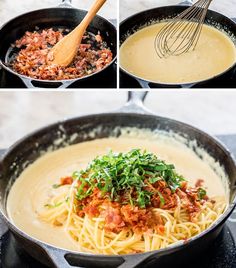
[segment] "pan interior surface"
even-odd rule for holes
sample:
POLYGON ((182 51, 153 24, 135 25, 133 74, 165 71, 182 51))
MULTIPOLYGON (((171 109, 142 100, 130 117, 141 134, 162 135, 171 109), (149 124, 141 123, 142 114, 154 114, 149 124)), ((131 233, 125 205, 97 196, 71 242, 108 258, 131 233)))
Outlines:
MULTIPOLYGON (((49 147, 47 152, 35 162, 23 171, 12 187, 8 198, 7 207, 8 215, 13 223, 21 230, 35 238, 53 245, 57 247, 64 248, 75 251, 83 251, 68 235, 63 228, 51 228, 48 224, 40 222, 37 216, 44 205, 45 201, 48 197, 48 191, 58 178, 65 176, 79 168, 84 168, 88 162, 98 155, 106 153, 109 149, 120 152, 135 148, 146 149, 159 155, 167 161, 175 164, 178 171, 188 177, 192 185, 201 177, 205 175, 210 178, 207 188, 210 196, 215 195, 224 196, 229 204, 229 180, 224 169, 219 163, 202 148, 197 146, 196 140, 189 140, 171 131, 166 132, 158 131, 154 132, 147 129, 127 128, 116 128, 106 137, 95 138, 102 128, 92 130, 88 135, 92 140, 80 143, 51 152, 49 147), (21 197, 27 184, 31 190, 29 196, 21 197), (41 183, 44 177, 48 183, 41 183), (33 203, 28 201, 33 199, 33 203), (44 233, 48 233, 47 237, 44 233), (34 224, 28 224, 29 222, 34 224)), ((64 144, 62 136, 53 142, 56 144, 64 144)), ((73 140, 77 137, 74 135, 73 140)))

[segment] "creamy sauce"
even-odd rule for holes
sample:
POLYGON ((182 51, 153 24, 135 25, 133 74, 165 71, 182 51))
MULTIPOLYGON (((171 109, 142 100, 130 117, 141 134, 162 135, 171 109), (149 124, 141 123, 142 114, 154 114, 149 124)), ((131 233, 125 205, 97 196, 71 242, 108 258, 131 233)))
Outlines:
POLYGON ((120 51, 120 64, 122 68, 135 75, 141 78, 155 82, 166 83, 187 83, 201 81, 215 76, 223 72, 233 65, 236 61, 236 49, 232 40, 224 33, 217 29, 210 26, 204 25, 203 26, 201 35, 195 50, 178 56, 172 56, 165 58, 159 58, 156 53, 154 47, 154 43, 155 37, 160 30, 166 23, 159 23, 143 28, 127 38, 121 46, 120 51))
POLYGON ((160 159, 163 159, 175 165, 177 172, 188 178, 190 185, 194 185, 196 181, 200 178, 204 179, 204 188, 205 186, 209 197, 216 196, 226 196, 225 189, 220 179, 207 163, 198 158, 195 153, 184 145, 173 143, 170 138, 168 142, 161 140, 153 140, 130 137, 121 137, 119 138, 106 138, 77 144, 52 152, 50 152, 41 157, 23 171, 23 172, 13 185, 8 197, 7 206, 7 210, 11 221, 19 228, 28 234, 40 240, 59 247, 71 250, 78 250, 78 246, 75 241, 71 239, 62 227, 54 227, 39 220, 38 214, 44 207, 50 196, 61 189, 53 189, 52 185, 59 182, 60 178, 67 175, 71 175, 72 172, 86 167, 88 163, 98 155, 102 155, 106 153, 111 149, 115 152, 125 152, 131 149, 138 148, 145 149, 158 155, 160 159))

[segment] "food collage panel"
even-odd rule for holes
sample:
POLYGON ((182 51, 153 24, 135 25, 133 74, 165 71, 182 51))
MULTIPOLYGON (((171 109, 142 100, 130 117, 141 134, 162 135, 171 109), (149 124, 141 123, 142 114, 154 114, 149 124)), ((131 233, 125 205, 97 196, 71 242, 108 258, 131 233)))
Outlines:
POLYGON ((0 0, 0 268, 136 268, 140 267, 149 268, 236 268, 236 37, 236 0, 45 0, 37 1, 0 0))

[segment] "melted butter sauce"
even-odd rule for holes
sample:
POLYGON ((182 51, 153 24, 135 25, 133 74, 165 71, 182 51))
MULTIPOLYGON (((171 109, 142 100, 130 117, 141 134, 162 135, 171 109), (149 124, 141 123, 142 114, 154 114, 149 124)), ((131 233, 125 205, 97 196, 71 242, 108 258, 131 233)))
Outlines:
POLYGON ((7 202, 7 209, 10 220, 20 229, 26 233, 40 240, 61 248, 72 250, 79 250, 78 246, 74 240, 66 233, 62 227, 55 227, 41 221, 38 216, 39 211, 43 208, 51 196, 61 191, 61 188, 53 189, 52 185, 59 182, 61 177, 69 175, 74 171, 86 167, 89 162, 97 156, 105 154, 111 149, 115 152, 125 152, 132 149, 137 148, 145 149, 156 154, 159 158, 175 165, 177 172, 181 174, 189 180, 190 185, 194 185, 199 178, 204 179, 204 186, 207 190, 208 196, 226 196, 225 190, 220 179, 207 163, 198 158, 192 150, 181 144, 176 146, 177 143, 172 143, 171 139, 167 142, 163 140, 159 140, 143 139, 131 137, 121 137, 119 138, 105 138, 81 143, 63 148, 56 151, 47 153, 25 169, 13 185, 10 191, 7 202))
POLYGON ((155 37, 160 30, 166 23, 162 22, 146 27, 129 36, 120 47, 120 66, 129 72, 141 78, 155 82, 175 84, 184 83, 189 83, 209 79, 223 72, 233 65, 236 61, 236 48, 233 42, 226 34, 211 26, 203 25, 202 32, 195 50, 178 56, 172 56, 165 58, 159 58, 156 53, 154 47, 154 43, 155 37))

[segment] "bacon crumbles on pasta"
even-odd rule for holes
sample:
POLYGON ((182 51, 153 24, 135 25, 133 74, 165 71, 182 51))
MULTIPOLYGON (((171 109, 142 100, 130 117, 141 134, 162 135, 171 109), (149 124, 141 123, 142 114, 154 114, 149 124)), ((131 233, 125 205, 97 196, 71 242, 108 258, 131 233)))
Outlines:
POLYGON ((174 166, 161 160, 156 155, 137 149, 125 153, 111 153, 94 159, 85 170, 76 171, 70 176, 62 177, 53 188, 60 188, 59 193, 51 197, 45 205, 45 209, 40 215, 41 219, 53 225, 65 228, 69 235, 78 243, 78 247, 83 251, 106 254, 123 254, 143 252, 160 249, 179 241, 188 239, 200 233, 208 227, 223 213, 226 204, 224 198, 209 198, 203 186, 205 180, 199 179, 194 187, 190 187, 186 179, 177 173, 174 166))

